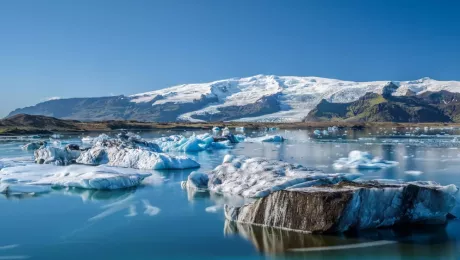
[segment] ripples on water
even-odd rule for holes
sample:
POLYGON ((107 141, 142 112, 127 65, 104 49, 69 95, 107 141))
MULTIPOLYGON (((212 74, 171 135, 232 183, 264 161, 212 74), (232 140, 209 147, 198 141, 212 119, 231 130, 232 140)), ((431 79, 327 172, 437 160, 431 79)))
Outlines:
MULTIPOLYGON (((352 234, 330 235, 316 235, 285 231, 273 228, 238 224, 225 221, 222 209, 222 204, 241 204, 246 202, 242 198, 221 196, 207 192, 194 192, 181 189, 180 182, 186 179, 192 170, 154 171, 163 177, 163 181, 146 181, 145 185, 134 189, 110 191, 103 191, 72 189, 55 189, 50 193, 34 196, 1 196, 0 201, 0 259, 240 259, 259 259, 263 257, 275 259, 315 259, 319 258, 342 259, 386 259, 390 258, 413 259, 433 258, 442 259, 458 259, 460 255, 459 247, 460 227, 458 220, 450 221, 446 227, 370 230, 352 234)), ((289 140, 283 144, 265 143, 240 143, 230 150, 216 150, 187 154, 201 164, 201 171, 208 171, 219 165, 226 154, 261 156, 318 168, 326 172, 337 172, 332 167, 333 162, 354 150, 368 151, 387 160, 398 161, 400 166, 383 170, 363 172, 365 179, 433 180, 444 185, 451 183, 460 186, 460 142, 456 137, 460 132, 454 129, 438 129, 426 131, 411 129, 374 129, 367 131, 342 131, 318 136, 309 131, 301 130, 277 131, 289 140)), ((31 162, 32 154, 22 151, 19 146, 29 141, 23 137, 19 139, 0 138, 0 163, 5 165, 31 162)), ((192 135, 190 131, 159 131, 141 134, 145 139, 174 134, 192 135)), ((61 144, 77 142, 81 136, 65 136, 58 140, 61 144)), ((247 130, 247 136, 261 136, 260 130, 247 130)), ((460 211, 456 208, 453 213, 460 216, 460 211)))

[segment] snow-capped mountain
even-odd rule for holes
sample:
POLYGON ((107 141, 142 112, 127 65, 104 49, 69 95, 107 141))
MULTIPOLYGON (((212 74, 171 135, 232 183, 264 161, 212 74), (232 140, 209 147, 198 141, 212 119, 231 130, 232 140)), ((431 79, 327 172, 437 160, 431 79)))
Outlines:
POLYGON ((34 106, 15 110, 10 115, 23 113, 32 114, 38 114, 63 118, 85 120, 130 119, 148 121, 225 121, 230 120, 253 121, 291 122, 302 121, 313 108, 323 99, 333 103, 345 103, 355 101, 369 92, 381 94, 384 90, 390 88, 394 95, 419 94, 426 92, 437 92, 443 90, 451 92, 460 92, 460 81, 438 81, 428 78, 411 81, 383 81, 357 82, 315 77, 276 76, 270 75, 257 75, 252 77, 226 79, 207 83, 179 85, 164 89, 128 96, 93 98, 81 98, 52 100, 38 104, 34 106))

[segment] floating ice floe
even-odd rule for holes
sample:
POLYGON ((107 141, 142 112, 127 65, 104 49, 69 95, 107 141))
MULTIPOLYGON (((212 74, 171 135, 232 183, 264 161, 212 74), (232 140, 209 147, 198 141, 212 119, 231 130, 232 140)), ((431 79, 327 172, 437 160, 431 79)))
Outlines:
POLYGON ((382 159, 378 157, 374 157, 373 155, 368 152, 365 152, 356 150, 350 152, 347 158, 341 158, 336 161, 333 165, 334 168, 339 169, 377 169, 393 167, 398 165, 398 162, 394 161, 387 161, 382 159))
POLYGON ((267 135, 265 136, 253 138, 246 138, 245 141, 250 142, 284 142, 285 140, 283 136, 279 135, 267 135))
POLYGON ((87 189, 110 190, 126 188, 137 186, 147 177, 153 174, 147 173, 132 169, 118 168, 103 166, 72 165, 68 166, 40 165, 33 164, 31 165, 10 167, 0 170, 0 182, 6 191, 11 191, 27 193, 33 192, 37 189, 47 189, 45 187, 70 187, 87 189))
POLYGON ((176 136, 165 137, 157 139, 153 141, 158 144, 162 151, 167 152, 196 152, 213 149, 226 149, 231 148, 229 141, 215 142, 214 136, 207 134, 197 135, 193 134, 191 137, 187 138, 187 137, 175 135, 176 136))
MULTIPOLYGON (((235 157, 227 154, 222 164, 214 169, 208 176, 209 180, 207 184, 207 189, 217 193, 233 195, 238 195, 250 198, 263 197, 273 192, 289 188, 314 186, 316 185, 336 183, 345 180, 352 180, 360 177, 362 174, 326 174, 319 170, 304 167, 300 165, 291 164, 280 161, 260 158, 235 157)), ((183 185, 189 187, 198 187, 201 189, 205 189, 206 177, 204 173, 195 173, 195 175, 189 178, 183 185)))
POLYGON ((317 129, 316 130, 315 129, 313 133, 318 136, 321 135, 321 131, 317 129))

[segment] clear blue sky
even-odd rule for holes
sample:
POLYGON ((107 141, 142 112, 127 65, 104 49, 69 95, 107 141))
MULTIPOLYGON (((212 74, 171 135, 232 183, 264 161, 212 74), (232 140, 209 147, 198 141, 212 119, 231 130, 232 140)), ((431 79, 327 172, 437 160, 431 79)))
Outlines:
POLYGON ((266 74, 331 77, 349 80, 408 80, 426 76, 444 80, 460 80, 460 1, 386 0, 347 1, 343 0, 294 1, 208 0, 156 1, 120 0, 0 0, 0 116, 6 115, 12 109, 34 104, 52 96, 65 97, 100 96, 139 93, 182 83, 203 82, 226 78, 266 74))

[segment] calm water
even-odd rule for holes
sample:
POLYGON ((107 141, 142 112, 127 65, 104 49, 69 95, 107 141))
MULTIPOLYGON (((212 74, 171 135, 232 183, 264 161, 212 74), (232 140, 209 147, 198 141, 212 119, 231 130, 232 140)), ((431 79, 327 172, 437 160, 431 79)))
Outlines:
MULTIPOLYGON (((367 231, 353 236, 337 235, 311 235, 246 225, 236 225, 225 221, 222 209, 213 206, 221 204, 224 198, 206 193, 191 194, 181 189, 180 182, 186 179, 191 170, 157 171, 164 178, 163 182, 156 182, 136 189, 119 191, 59 190, 37 197, 22 198, 0 196, 0 259, 233 259, 314 259, 327 258, 354 259, 358 257, 365 259, 460 259, 460 221, 451 221, 447 226, 401 232, 390 230, 367 231), (391 241, 385 245, 373 245, 373 241, 391 241), (159 212, 150 210, 151 206, 159 208, 159 212), (292 249, 306 248, 301 253, 292 249)), ((356 131, 343 136, 343 132, 319 138, 306 131, 278 131, 290 140, 282 144, 262 143, 240 143, 230 150, 207 151, 188 155, 202 164, 200 171, 207 171, 216 167, 227 153, 273 158, 319 168, 324 171, 333 172, 331 165, 337 158, 344 157, 352 150, 364 150, 401 164, 397 167, 381 171, 365 172, 363 178, 372 179, 432 180, 444 184, 460 185, 460 145, 454 138, 457 130, 443 130, 429 131, 425 137, 423 131, 414 136, 405 135, 410 130, 401 130, 397 139, 378 129, 368 132, 356 131), (420 171, 420 175, 409 174, 405 171, 420 171)), ((19 149, 23 141, 0 141, 0 160, 33 155, 19 149)), ((191 132, 154 132, 141 134, 147 138, 176 134, 191 135, 191 132)), ((64 136, 61 141, 79 140, 77 136, 64 136)), ((258 131, 247 131, 247 135, 260 135, 258 131)), ((460 215, 460 210, 455 209, 453 214, 460 215)))

